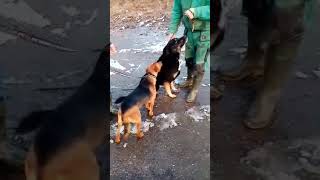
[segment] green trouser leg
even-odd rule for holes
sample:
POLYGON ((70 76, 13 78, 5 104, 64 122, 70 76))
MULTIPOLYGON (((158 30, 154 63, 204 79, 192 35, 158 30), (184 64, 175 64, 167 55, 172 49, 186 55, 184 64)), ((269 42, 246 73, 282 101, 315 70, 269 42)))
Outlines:
POLYGON ((186 58, 187 74, 187 78, 183 83, 178 86, 181 88, 188 88, 192 86, 193 78, 194 69, 195 63, 193 58, 186 58))
POLYGON ((206 64, 209 53, 210 43, 210 31, 198 31, 192 32, 190 31, 187 33, 188 41, 186 44, 186 50, 185 54, 186 58, 194 58, 195 66, 193 75, 194 75, 192 83, 192 88, 188 95, 187 99, 186 101, 190 103, 194 101, 198 92, 198 89, 203 78, 205 69, 205 64, 206 64))
POLYGON ((303 27, 303 22, 301 19, 303 16, 303 7, 297 7, 290 9, 278 9, 276 12, 278 23, 274 31, 274 37, 276 37, 267 50, 265 69, 264 83, 256 98, 252 104, 248 112, 247 117, 244 121, 245 126, 252 129, 258 129, 263 128, 270 124, 273 115, 280 97, 282 88, 289 76, 293 61, 296 56, 299 46, 303 37, 304 28, 303 27))

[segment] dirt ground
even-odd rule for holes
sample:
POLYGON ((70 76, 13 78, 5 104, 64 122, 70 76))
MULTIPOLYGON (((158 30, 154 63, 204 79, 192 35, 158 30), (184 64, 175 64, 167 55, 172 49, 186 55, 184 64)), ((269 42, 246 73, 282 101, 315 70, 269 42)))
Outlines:
POLYGON ((111 19, 110 24, 111 29, 115 30, 119 30, 132 29, 138 27, 152 27, 158 29, 158 28, 162 29, 166 29, 170 17, 172 5, 173 0, 154 0, 156 1, 148 0, 135 0, 131 1, 119 0, 110 0, 110 15, 111 19))

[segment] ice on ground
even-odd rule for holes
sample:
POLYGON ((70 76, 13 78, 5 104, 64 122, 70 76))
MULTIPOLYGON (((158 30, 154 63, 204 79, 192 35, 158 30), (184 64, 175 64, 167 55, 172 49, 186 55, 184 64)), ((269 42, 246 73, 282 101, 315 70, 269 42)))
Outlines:
POLYGON ((120 64, 117 60, 111 59, 110 60, 110 66, 117 69, 123 70, 127 69, 125 67, 120 64))
POLYGON ((205 105, 201 106, 196 106, 189 109, 184 113, 191 118, 196 122, 198 122, 206 119, 210 119, 210 105, 205 105))
POLYGON ((114 72, 110 71, 110 76, 116 74, 114 72))
POLYGON ((132 67, 136 66, 134 65, 136 64, 130 63, 128 64, 132 67))
POLYGON ((161 131, 165 129, 176 127, 178 125, 176 121, 177 117, 176 119, 176 113, 172 113, 166 114, 163 113, 155 117, 155 121, 161 123, 158 126, 161 131))

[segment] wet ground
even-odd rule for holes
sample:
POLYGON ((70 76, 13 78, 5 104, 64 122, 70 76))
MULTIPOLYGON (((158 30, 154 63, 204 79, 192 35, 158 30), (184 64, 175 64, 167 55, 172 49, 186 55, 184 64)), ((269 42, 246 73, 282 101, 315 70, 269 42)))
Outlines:
MULTIPOLYGON (((214 146, 213 157, 213 167, 214 173, 213 178, 216 180, 246 180, 250 179, 273 180, 320 180, 320 158, 319 154, 320 150, 320 115, 319 111, 320 87, 320 79, 314 71, 319 70, 320 64, 319 41, 320 23, 315 23, 310 30, 306 32, 304 41, 299 54, 296 59, 293 73, 289 82, 286 86, 280 104, 279 112, 275 122, 271 128, 259 131, 251 131, 243 127, 241 123, 242 116, 247 107, 247 97, 250 91, 247 85, 227 85, 224 98, 219 102, 212 105, 216 110, 216 114, 213 125, 211 128, 212 136, 211 146, 214 146)), ((229 68, 237 64, 240 59, 240 54, 234 51, 241 52, 241 47, 244 47, 246 43, 246 20, 238 16, 240 8, 236 8, 230 18, 230 22, 229 31, 223 45, 219 49, 216 55, 216 59, 223 68, 229 68), (233 53, 229 51, 233 49, 233 53)), ((315 20, 319 19, 319 12, 315 20)))
MULTIPOLYGON (((155 117, 152 119, 147 119, 144 109, 142 110, 144 125, 144 138, 140 141, 136 140, 135 135, 131 135, 128 142, 123 142, 119 145, 114 144, 112 138, 110 143, 111 153, 110 159, 111 169, 111 179, 139 179, 143 178, 148 179, 210 179, 210 126, 209 73, 207 72, 201 86, 197 100, 194 104, 186 104, 185 99, 187 94, 187 90, 182 90, 177 94, 177 98, 172 99, 164 94, 162 87, 156 99, 155 112, 155 117)), ((166 43, 165 38, 165 31, 157 31, 143 27, 134 29, 129 29, 121 32, 111 31, 111 41, 115 43, 118 49, 118 54, 112 57, 111 66, 111 91, 114 101, 117 97, 126 95, 139 84, 140 77, 144 75, 147 65, 157 60, 161 54, 162 50, 166 43)), ((181 82, 186 75, 186 69, 182 60, 181 70, 182 72, 177 81, 177 83, 181 82)), ((111 139, 114 135, 116 126, 116 118, 110 124, 111 139)), ((182 29, 180 29, 178 36, 182 34, 182 29)), ((182 52, 181 59, 184 60, 182 52)), ((132 132, 136 132, 133 128, 132 132)))

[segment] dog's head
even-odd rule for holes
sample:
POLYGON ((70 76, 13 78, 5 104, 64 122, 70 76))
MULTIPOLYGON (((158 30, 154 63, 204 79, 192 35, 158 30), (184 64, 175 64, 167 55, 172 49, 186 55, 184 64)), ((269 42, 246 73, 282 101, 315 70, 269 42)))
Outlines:
POLYGON ((184 36, 180 38, 174 38, 169 41, 163 50, 163 54, 167 54, 165 55, 179 53, 181 52, 181 49, 186 42, 186 36, 184 36))
POLYGON ((157 76, 157 75, 160 71, 162 66, 162 62, 155 62, 153 63, 147 67, 146 72, 147 73, 152 74, 156 76, 157 76))

